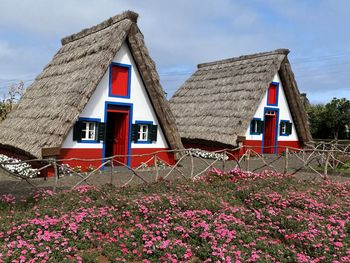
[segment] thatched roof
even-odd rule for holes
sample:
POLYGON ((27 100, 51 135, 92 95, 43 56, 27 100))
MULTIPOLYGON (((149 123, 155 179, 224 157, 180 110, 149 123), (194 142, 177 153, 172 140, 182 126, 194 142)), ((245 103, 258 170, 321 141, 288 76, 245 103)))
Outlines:
POLYGON ((4 148, 9 148, 33 157, 41 157, 41 148, 60 147, 64 141, 69 131, 86 105, 122 44, 127 41, 156 113, 161 127, 162 127, 169 144, 172 149, 182 148, 181 141, 175 125, 175 121, 161 86, 155 64, 150 57, 144 42, 143 36, 137 25, 138 14, 128 11, 111 18, 97 25, 62 39, 62 46, 42 72, 29 87, 16 108, 0 125, 0 145, 4 148))
POLYGON ((181 137, 185 139, 211 141, 229 145, 236 145, 238 137, 244 136, 248 126, 276 73, 279 73, 288 102, 297 132, 301 141, 306 142, 311 139, 306 114, 303 108, 294 75, 287 57, 289 50, 285 49, 279 49, 274 51, 249 55, 198 65, 198 69, 179 89, 170 100, 171 108, 175 117, 181 137))

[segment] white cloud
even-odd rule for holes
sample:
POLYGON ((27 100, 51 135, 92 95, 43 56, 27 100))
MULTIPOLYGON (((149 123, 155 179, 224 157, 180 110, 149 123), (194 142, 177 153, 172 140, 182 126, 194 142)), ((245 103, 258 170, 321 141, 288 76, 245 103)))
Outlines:
MULTIPOLYGON (((173 76, 162 76, 163 87, 171 92, 181 85, 188 76, 189 69, 194 69, 198 63, 204 62, 283 47, 291 49, 290 57, 293 62, 293 57, 320 56, 326 52, 331 53, 350 50, 350 36, 346 35, 349 18, 347 13, 350 8, 350 2, 345 0, 325 1, 316 2, 287 0, 286 1, 272 0, 261 1, 227 0, 212 1, 206 0, 181 0, 175 1, 153 0, 140 1, 134 0, 1 0, 0 7, 2 13, 0 17, 1 38, 0 43, 0 68, 1 76, 20 76, 27 74, 39 73, 43 67, 52 57, 60 45, 60 39, 65 36, 91 26, 125 10, 132 10, 140 13, 139 24, 152 57, 156 62, 160 72, 185 71, 185 74, 173 76)), ((311 82, 304 79, 297 80, 302 91, 314 92, 313 85, 324 91, 326 87, 321 80, 314 77, 311 82)), ((304 74, 308 71, 296 71, 304 74)), ((349 78, 340 80, 349 82, 349 78)))

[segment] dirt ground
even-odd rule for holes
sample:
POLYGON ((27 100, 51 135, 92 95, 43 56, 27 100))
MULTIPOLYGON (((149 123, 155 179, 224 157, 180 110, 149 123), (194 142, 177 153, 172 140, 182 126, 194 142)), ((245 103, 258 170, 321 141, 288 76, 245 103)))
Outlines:
MULTIPOLYGON (((139 170, 136 175, 125 167, 115 167, 112 172, 111 167, 106 167, 104 171, 98 171, 90 175, 86 181, 82 180, 89 174, 73 175, 69 175, 61 176, 58 180, 55 178, 37 178, 26 180, 19 179, 8 174, 3 170, 0 169, 0 195, 11 194, 18 198, 25 197, 38 190, 53 190, 57 191, 68 190, 77 185, 84 185, 89 184, 99 186, 109 183, 118 186, 151 183, 156 181, 157 174, 154 168, 147 168, 141 171, 139 170)), ((205 160, 197 158, 193 158, 193 166, 190 158, 186 158, 174 169, 168 167, 160 168, 157 176, 171 180, 182 178, 190 178, 208 170, 208 166, 214 162, 214 160, 205 160)), ((270 169, 274 169, 279 172, 283 172, 286 164, 283 158, 274 155, 266 157, 265 163, 260 159, 256 158, 252 158, 248 161, 242 162, 240 166, 242 170, 259 171, 270 169), (271 166, 264 166, 266 162, 271 166)), ((322 180, 321 176, 309 169, 303 168, 295 174, 301 179, 310 180, 322 180)), ((293 173, 297 170, 303 167, 303 162, 296 158, 291 158, 288 162, 288 173, 293 173)), ((235 161, 218 161, 212 166, 220 169, 224 169, 227 171, 234 168, 238 163, 235 161)), ((329 179, 333 181, 342 182, 349 181, 350 177, 330 175, 329 179)), ((315 163, 312 167, 316 167, 315 163)))

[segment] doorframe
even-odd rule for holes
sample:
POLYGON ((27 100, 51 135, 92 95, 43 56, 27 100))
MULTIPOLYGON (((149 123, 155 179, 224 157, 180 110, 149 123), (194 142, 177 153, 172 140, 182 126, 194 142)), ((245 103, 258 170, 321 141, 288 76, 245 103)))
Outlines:
POLYGON ((276 113, 276 123, 275 132, 276 136, 275 137, 275 141, 274 154, 276 154, 278 147, 278 136, 279 118, 279 108, 265 107, 264 108, 263 123, 264 123, 263 127, 262 146, 262 154, 264 154, 264 149, 265 151, 264 144, 265 133, 266 115, 266 111, 275 111, 276 113))
MULTIPOLYGON (((131 130, 132 126, 133 108, 133 104, 131 103, 115 102, 109 101, 105 101, 104 116, 104 122, 107 128, 107 120, 108 106, 111 105, 117 106, 124 107, 129 109, 129 116, 128 135, 128 139, 127 160, 126 165, 130 167, 131 159, 131 155, 130 157, 131 151, 131 140, 132 132, 131 130)), ((102 156, 102 165, 105 161, 106 155, 106 139, 103 143, 102 156)), ((103 165, 102 169, 106 168, 103 165)))

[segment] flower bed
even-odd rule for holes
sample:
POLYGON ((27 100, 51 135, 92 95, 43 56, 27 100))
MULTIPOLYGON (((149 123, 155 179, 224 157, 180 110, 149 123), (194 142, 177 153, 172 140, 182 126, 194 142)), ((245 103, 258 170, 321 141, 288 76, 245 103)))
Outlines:
POLYGON ((229 159, 228 155, 227 155, 223 153, 210 152, 199 149, 192 149, 191 152, 194 157, 197 157, 207 159, 225 160, 227 160, 229 159))
POLYGON ((75 190, 55 195, 50 192, 41 193, 26 201, 14 201, 10 195, 0 199, 0 262, 60 262, 65 261, 88 262, 96 262, 98 257, 106 258, 112 262, 270 262, 350 262, 350 185, 325 182, 300 181, 294 177, 270 172, 265 172, 260 174, 243 172, 238 169, 225 173, 219 170, 215 170, 195 181, 162 181, 155 184, 117 189, 109 186, 99 190, 84 185, 75 190))
POLYGON ((25 177, 31 178, 39 176, 40 172, 36 169, 32 168, 30 164, 26 163, 23 163, 21 160, 9 157, 5 155, 1 154, 0 155, 0 166, 13 173, 25 177))

